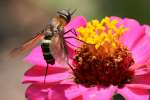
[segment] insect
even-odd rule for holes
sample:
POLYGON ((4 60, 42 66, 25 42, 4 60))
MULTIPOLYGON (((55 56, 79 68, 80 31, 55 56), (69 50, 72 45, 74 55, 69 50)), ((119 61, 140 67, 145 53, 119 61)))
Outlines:
MULTIPOLYGON (((64 28, 70 21, 72 16, 76 10, 75 10, 70 13, 70 11, 68 10, 61 10, 57 12, 57 16, 53 17, 50 21, 50 23, 40 32, 36 34, 33 38, 26 42, 20 47, 15 49, 11 52, 11 55, 17 55, 22 53, 30 49, 40 42, 41 42, 41 47, 43 54, 44 60, 46 61, 47 65, 45 74, 44 83, 45 84, 46 77, 48 69, 48 64, 54 65, 55 63, 56 58, 61 62, 67 62, 67 64, 69 64, 68 59, 68 51, 66 46, 66 42, 65 39, 68 38, 75 38, 73 37, 65 37, 63 36, 69 32, 72 32, 75 36, 76 34, 74 29, 71 29, 65 32, 64 29, 64 28)), ((71 66, 69 67, 72 69, 74 69, 71 66)))

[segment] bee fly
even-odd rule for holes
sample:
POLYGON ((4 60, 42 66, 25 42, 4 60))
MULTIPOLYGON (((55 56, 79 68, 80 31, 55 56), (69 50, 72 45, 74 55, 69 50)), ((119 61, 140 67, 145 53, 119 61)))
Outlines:
POLYGON ((68 38, 73 38, 77 39, 74 37, 64 37, 65 34, 69 32, 72 32, 75 36, 76 34, 74 30, 75 29, 71 29, 65 32, 64 31, 64 26, 66 26, 70 21, 71 20, 71 16, 74 14, 75 10, 74 11, 70 13, 69 10, 62 10, 57 12, 57 16, 52 18, 50 22, 46 27, 45 29, 44 29, 40 32, 36 34, 33 38, 26 42, 20 47, 13 50, 10 54, 13 55, 17 55, 26 51, 30 49, 40 42, 41 42, 41 47, 43 54, 44 60, 45 60, 47 64, 44 80, 44 85, 45 83, 46 77, 48 69, 48 64, 54 65, 55 64, 55 60, 58 59, 58 61, 62 62, 63 61, 67 63, 73 71, 73 68, 69 65, 68 58, 68 52, 66 47, 66 43, 65 39, 68 38))

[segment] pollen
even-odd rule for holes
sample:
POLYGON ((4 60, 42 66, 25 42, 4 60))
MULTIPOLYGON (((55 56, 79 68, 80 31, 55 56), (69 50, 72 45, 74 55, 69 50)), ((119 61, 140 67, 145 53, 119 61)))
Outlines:
POLYGON ((115 48, 119 45, 120 45, 119 41, 120 41, 119 39, 122 34, 128 29, 122 26, 123 25, 118 25, 118 21, 114 19, 115 20, 112 20, 108 17, 106 17, 100 21, 96 20, 92 20, 92 21, 87 23, 86 27, 81 27, 77 29, 77 32, 81 33, 80 34, 78 38, 86 42, 91 44, 95 44, 96 49, 100 47, 98 46, 105 44, 103 43, 108 42, 113 46, 111 47, 115 48))
POLYGON ((120 36, 128 30, 128 29, 123 26, 125 25, 118 24, 118 21, 114 19, 115 20, 112 20, 108 17, 106 17, 100 21, 96 20, 92 20, 92 21, 87 23, 86 27, 81 27, 77 29, 78 33, 79 33, 78 38, 86 42, 86 43, 82 45, 75 50, 75 56, 73 62, 74 67, 73 71, 74 77, 74 82, 78 84, 80 84, 86 87, 90 87, 97 86, 107 87, 111 85, 117 86, 121 89, 125 84, 130 83, 131 83, 134 75, 134 70, 130 70, 130 66, 134 64, 134 60, 130 51, 127 47, 123 45, 123 44, 120 40, 120 36))

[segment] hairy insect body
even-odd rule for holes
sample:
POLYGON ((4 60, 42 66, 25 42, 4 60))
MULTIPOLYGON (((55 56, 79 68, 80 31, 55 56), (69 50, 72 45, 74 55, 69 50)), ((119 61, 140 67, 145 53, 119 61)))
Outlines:
POLYGON ((66 42, 68 42, 64 40, 68 38, 63 36, 68 32, 72 32, 72 29, 71 29, 66 32, 64 32, 64 27, 70 22, 71 18, 71 17, 75 11, 75 10, 71 13, 70 14, 69 10, 62 10, 57 12, 57 16, 53 17, 50 21, 50 22, 42 31, 38 33, 31 39, 26 42, 18 48, 13 49, 10 54, 13 56, 15 56, 29 50, 39 43, 41 43, 41 47, 44 59, 47 65, 46 68, 45 76, 44 81, 45 84, 46 77, 48 70, 48 64, 54 65, 56 61, 57 62, 62 63, 67 63, 68 65, 68 54, 69 56, 67 49, 66 42))
POLYGON ((49 44, 50 45, 51 44, 51 40, 52 36, 48 35, 46 36, 45 36, 41 44, 41 46, 43 54, 44 60, 45 60, 47 64, 51 64, 51 65, 55 64, 55 59, 52 54, 51 51, 49 44))
POLYGON ((59 55, 59 57, 63 56, 61 54, 62 52, 62 54, 66 52, 63 52, 63 50, 64 48, 61 47, 61 45, 66 45, 61 43, 64 41, 63 35, 64 33, 64 24, 63 26, 64 22, 64 21, 61 20, 61 18, 54 17, 54 19, 53 17, 50 23, 43 32, 45 35, 42 41, 41 46, 43 54, 44 59, 48 65, 49 64, 54 65, 55 63, 56 58, 59 58, 55 56, 59 55))

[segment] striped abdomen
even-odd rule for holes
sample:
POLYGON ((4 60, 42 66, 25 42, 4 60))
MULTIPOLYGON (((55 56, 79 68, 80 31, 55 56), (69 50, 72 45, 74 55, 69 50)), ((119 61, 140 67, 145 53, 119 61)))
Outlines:
POLYGON ((43 41, 42 42, 41 46, 43 53, 44 58, 47 64, 51 64, 51 65, 55 64, 55 60, 51 53, 50 48, 51 39, 46 37, 45 37, 43 41))

